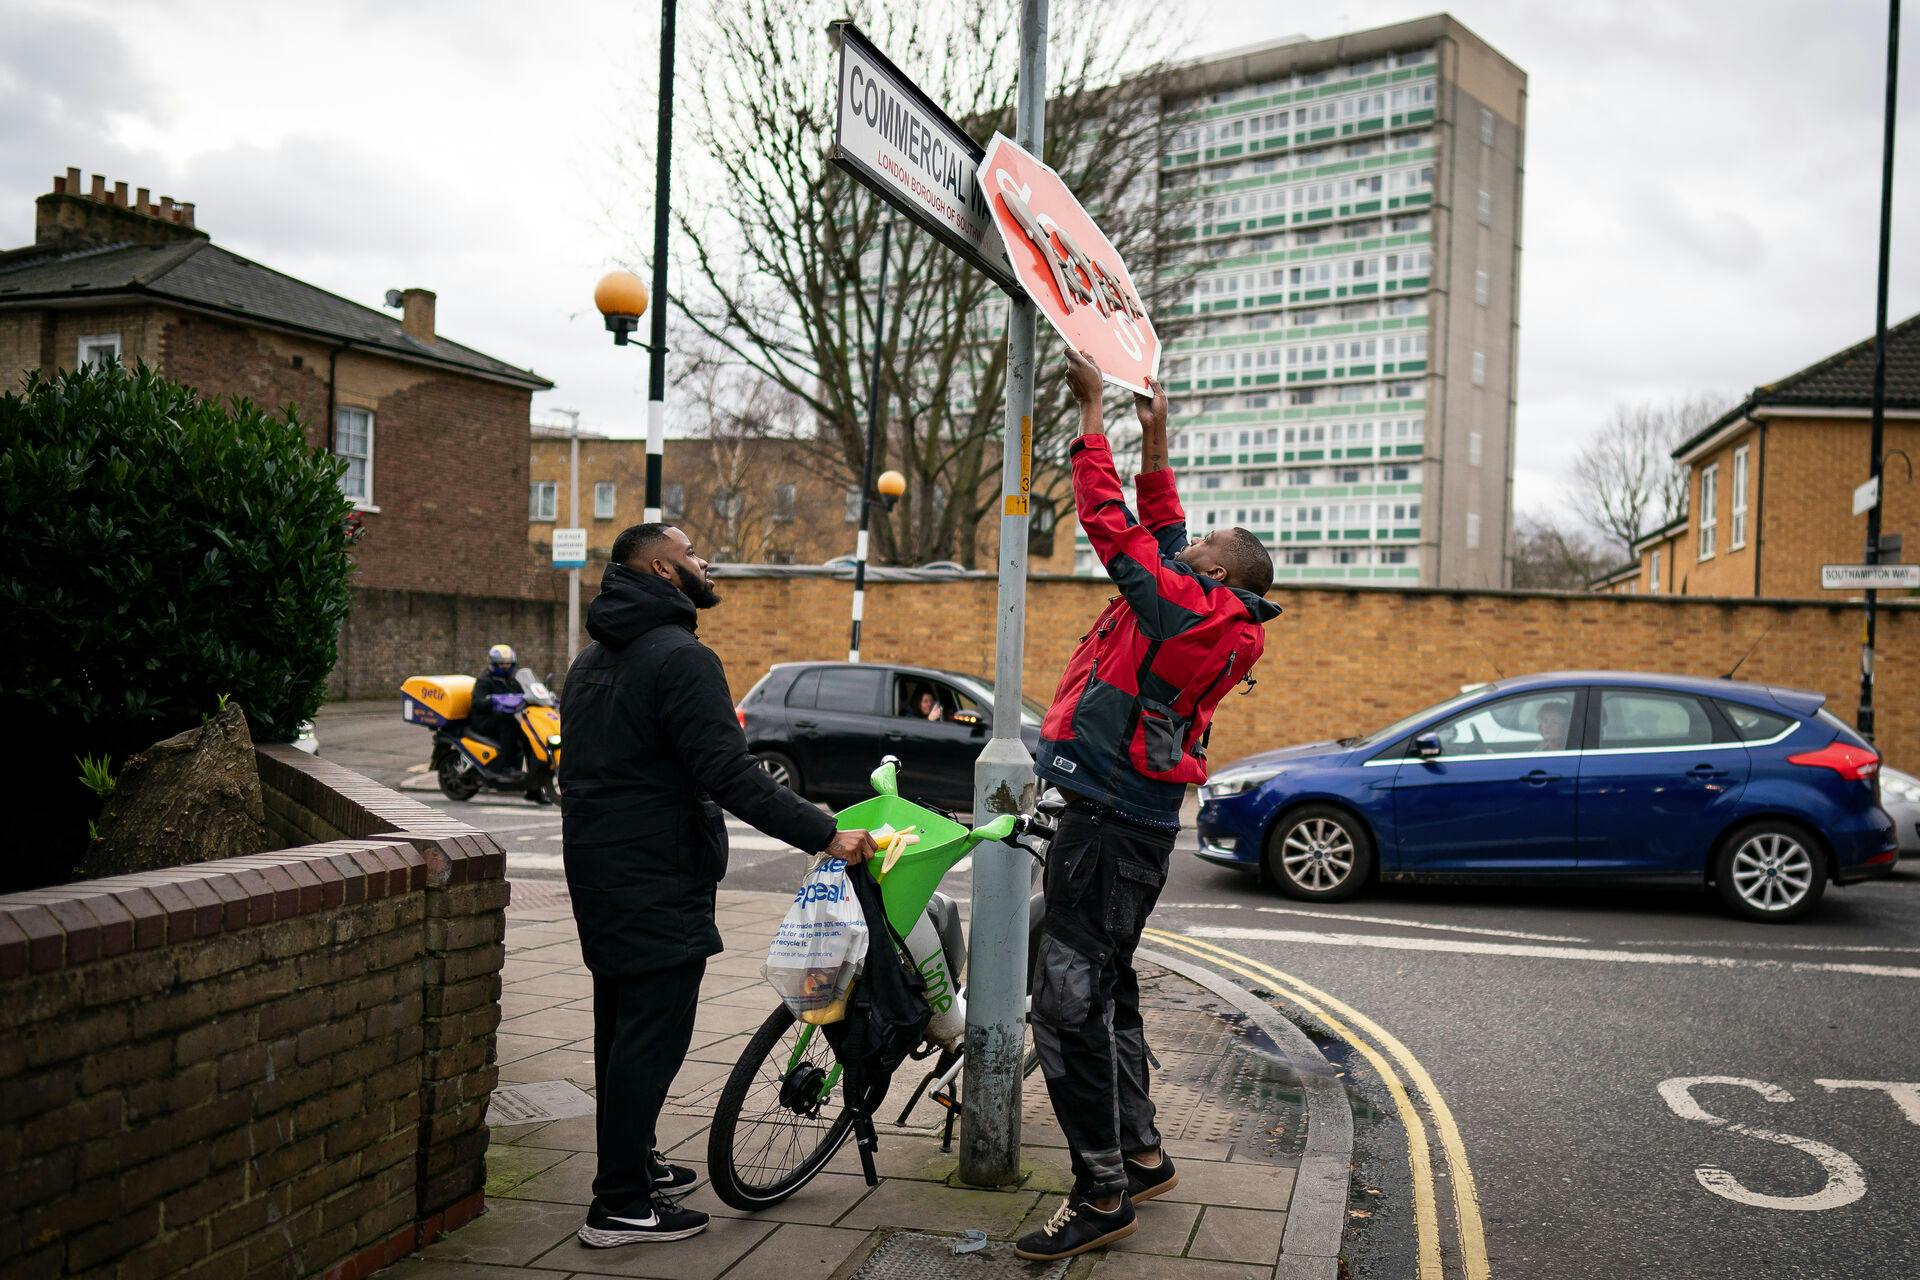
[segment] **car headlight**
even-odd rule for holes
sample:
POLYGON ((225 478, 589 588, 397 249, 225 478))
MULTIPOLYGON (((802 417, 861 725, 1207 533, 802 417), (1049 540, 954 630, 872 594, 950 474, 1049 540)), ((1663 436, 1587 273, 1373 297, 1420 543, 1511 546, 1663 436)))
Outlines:
POLYGON ((1215 777, 1201 788, 1202 801, 1222 799, 1254 789, 1280 774, 1282 770, 1275 768, 1255 768, 1249 769, 1231 770, 1215 777))
POLYGON ((1906 775, 1896 776, 1884 769, 1880 776, 1880 788, 1883 798, 1890 798, 1905 803, 1920 804, 1920 782, 1906 775))

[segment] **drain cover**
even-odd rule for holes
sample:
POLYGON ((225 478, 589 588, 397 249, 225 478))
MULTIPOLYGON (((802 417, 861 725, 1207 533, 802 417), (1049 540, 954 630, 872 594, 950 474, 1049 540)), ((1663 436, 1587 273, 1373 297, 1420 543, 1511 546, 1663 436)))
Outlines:
POLYGON ((886 1236, 849 1280, 951 1280, 955 1277, 984 1280, 1058 1280, 1066 1274, 1071 1260, 1064 1259, 1050 1264, 1032 1263, 1016 1258, 1009 1242, 991 1242, 983 1249, 956 1256, 952 1248, 958 1238, 913 1231, 897 1231, 886 1236))

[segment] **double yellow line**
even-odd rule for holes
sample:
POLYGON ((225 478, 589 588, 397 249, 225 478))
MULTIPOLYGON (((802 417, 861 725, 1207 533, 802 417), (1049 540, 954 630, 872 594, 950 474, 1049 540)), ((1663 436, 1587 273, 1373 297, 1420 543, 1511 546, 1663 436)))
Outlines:
POLYGON ((1459 1129, 1446 1100, 1425 1068, 1398 1039, 1360 1011, 1304 981, 1255 959, 1205 941, 1150 928, 1145 934, 1154 944, 1183 952, 1267 988, 1301 1008, 1347 1042, 1376 1070, 1402 1116, 1407 1136, 1413 1192, 1419 1280, 1445 1280, 1432 1157, 1426 1126, 1430 1121, 1443 1151, 1450 1177, 1458 1250, 1467 1280, 1489 1280, 1490 1272, 1476 1186, 1459 1129), (1415 1108, 1408 1083, 1424 1105, 1425 1113, 1415 1108))

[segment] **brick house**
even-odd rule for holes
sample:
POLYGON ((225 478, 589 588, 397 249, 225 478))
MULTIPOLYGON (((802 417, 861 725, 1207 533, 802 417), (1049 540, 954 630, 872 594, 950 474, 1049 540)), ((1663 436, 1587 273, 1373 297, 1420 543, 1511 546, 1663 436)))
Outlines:
POLYGON ((434 293, 415 287, 387 295, 398 316, 339 297, 222 248, 197 226, 194 207, 95 177, 84 192, 78 169, 69 169, 37 203, 34 244, 0 253, 0 387, 12 389, 32 370, 46 374, 107 358, 136 361, 212 397, 243 396, 273 411, 293 406, 313 443, 350 460, 344 483, 367 529, 356 551, 355 601, 332 684, 336 697, 385 693, 422 668, 477 668, 493 638, 533 646, 536 661, 548 661, 552 640, 550 575, 536 573, 518 524, 529 464, 524 444, 531 395, 552 385, 547 379, 436 334, 434 293))
MULTIPOLYGON (((1634 545, 1635 571, 1629 580, 1617 573, 1597 581, 1594 589, 1647 592, 1732 597, 1819 598, 1821 564, 1861 562, 1867 516, 1852 514, 1852 491, 1869 477, 1870 418, 1874 341, 1870 338, 1777 381, 1763 385, 1673 452, 1674 458, 1688 469, 1688 512, 1672 524, 1646 533, 1634 545)), ((1920 488, 1900 457, 1920 458, 1920 314, 1888 329, 1882 535, 1920 534, 1920 488)), ((1920 554, 1920 542, 1905 555, 1920 554)))
MULTIPOLYGON (((663 518, 682 527, 695 542, 698 553, 719 562, 809 565, 853 553, 858 525, 858 490, 825 472, 802 442, 769 438, 729 439, 690 438, 666 440, 662 464, 663 518)), ((603 563, 618 532, 644 518, 646 453, 644 440, 619 439, 583 432, 580 439, 580 505, 592 564, 603 563)), ((531 430, 528 539, 540 561, 550 561, 551 529, 569 522, 569 443, 567 429, 536 425, 531 430)), ((1030 573, 1070 573, 1073 567, 1073 518, 1068 514, 1050 536, 1034 539, 1030 573)), ((982 567, 991 567, 998 531, 996 519, 981 537, 982 567)))

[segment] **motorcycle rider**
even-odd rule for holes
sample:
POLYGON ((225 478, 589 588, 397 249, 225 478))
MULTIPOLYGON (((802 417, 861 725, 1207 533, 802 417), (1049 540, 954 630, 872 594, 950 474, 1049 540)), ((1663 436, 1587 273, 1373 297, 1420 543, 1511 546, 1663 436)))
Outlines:
MULTIPOLYGON (((524 698, 524 693, 516 677, 517 661, 515 652, 509 644, 494 644, 488 651, 489 667, 474 679, 469 722, 473 732, 499 746, 500 752, 494 767, 504 771, 525 767, 526 754, 516 713, 498 708, 493 701, 496 695, 524 698)), ((526 793, 527 799, 543 804, 549 802, 539 788, 530 786, 526 793)))

